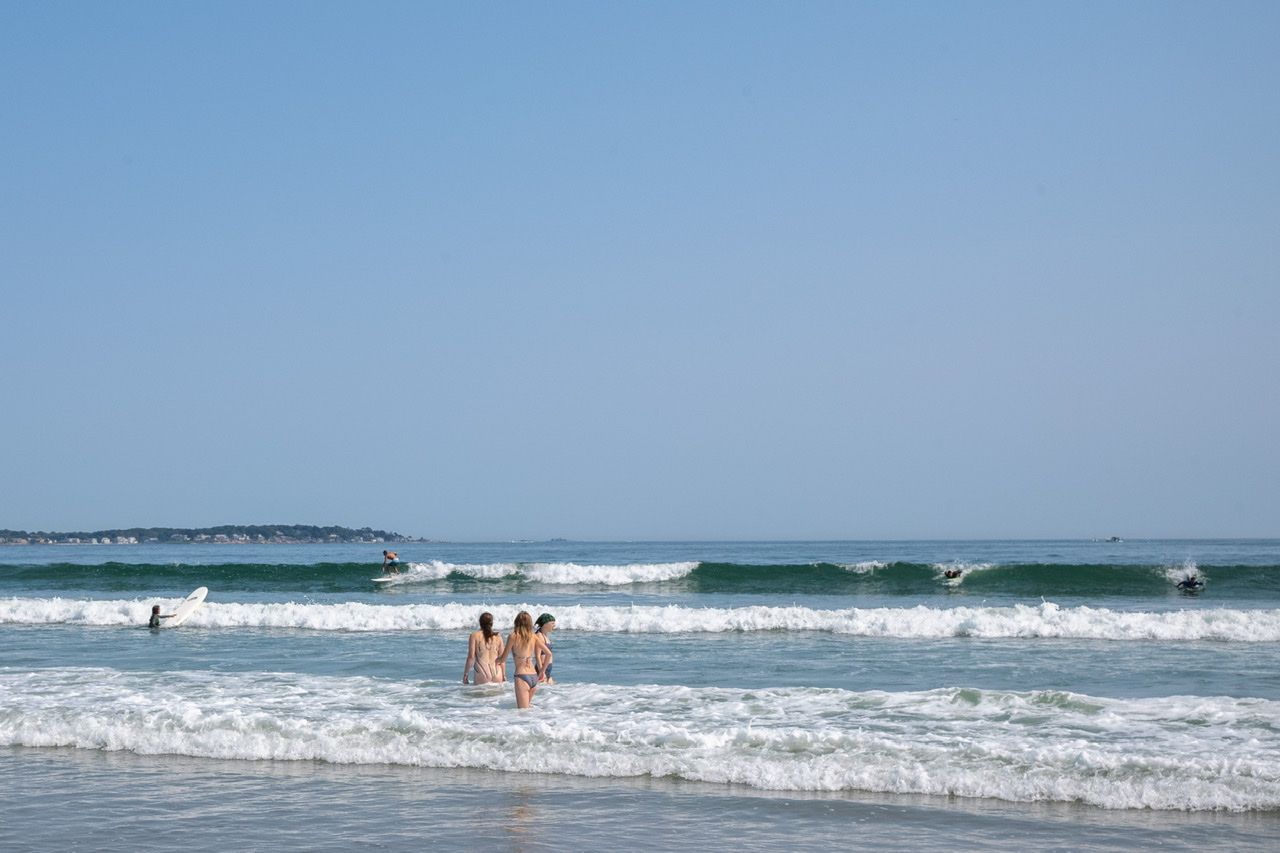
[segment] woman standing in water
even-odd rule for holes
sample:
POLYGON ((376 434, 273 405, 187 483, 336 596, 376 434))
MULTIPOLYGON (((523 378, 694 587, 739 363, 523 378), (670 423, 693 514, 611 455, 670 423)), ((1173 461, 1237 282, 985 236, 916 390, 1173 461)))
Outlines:
POLYGON ((500 654, 499 660, 504 662, 509 654, 513 655, 515 663, 514 685, 517 708, 524 709, 529 707, 544 667, 551 665, 553 659, 551 651, 542 635, 534 633, 532 616, 526 611, 521 611, 515 618, 514 627, 500 654))
POLYGON ((503 642, 498 633, 493 630, 493 614, 484 611, 479 618, 480 629, 470 634, 462 684, 468 684, 468 675, 474 671, 474 681, 476 685, 504 681, 503 667, 497 661, 498 652, 502 651, 503 642))
POLYGON ((542 636, 547 648, 546 654, 547 658, 541 671, 541 682, 550 685, 555 684, 552 674, 552 665, 550 661, 550 635, 556 628, 556 619, 551 613, 542 613, 535 622, 536 627, 535 634, 542 636))

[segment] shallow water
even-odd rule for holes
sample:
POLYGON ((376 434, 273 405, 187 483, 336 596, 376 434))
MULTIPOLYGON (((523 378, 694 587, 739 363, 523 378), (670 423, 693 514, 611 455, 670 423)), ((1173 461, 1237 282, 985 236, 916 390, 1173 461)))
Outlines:
POLYGON ((624 839, 627 849, 798 850, 862 849, 940 851, 959 849, 1020 850, 1272 850, 1280 822, 1271 814, 1227 815, 1209 812, 1114 811, 1059 803, 1016 804, 967 798, 761 792, 750 788, 646 778, 605 780, 541 774, 506 774, 460 769, 336 765, 313 762, 236 762, 81 750, 8 748, 0 751, 0 773, 11 785, 1 807, 0 848, 129 851, 153 845, 212 851, 271 849, 345 850, 350 848, 549 851, 613 849, 624 839))

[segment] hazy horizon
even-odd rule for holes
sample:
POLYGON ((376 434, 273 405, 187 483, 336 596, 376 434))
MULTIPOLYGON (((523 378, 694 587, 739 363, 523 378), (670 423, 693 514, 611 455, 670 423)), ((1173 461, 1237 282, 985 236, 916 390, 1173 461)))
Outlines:
MULTIPOLYGON (((314 524, 307 522, 267 523, 245 522, 224 522, 205 525, 128 525, 106 528, 71 527, 63 529, 41 528, 22 529, 21 532, 55 535, 94 534, 140 529, 208 530, 223 527, 287 526, 340 527, 355 531, 369 529, 402 537, 411 542, 450 544, 476 544, 518 542, 616 543, 637 542, 677 542, 700 543, 735 542, 751 543, 824 542, 983 542, 987 541, 1030 542, 1088 542, 1109 543, 1165 541, 1280 541, 1280 537, 1256 536, 1225 537, 1217 536, 1179 537, 1102 535, 1071 537, 982 537, 968 536, 946 537, 876 537, 808 539, 789 537, 776 537, 756 539, 727 539, 703 537, 674 540, 627 537, 616 539, 589 537, 540 536, 536 537, 499 537, 476 539, 420 534, 375 524, 355 526, 338 523, 314 524)), ((188 544, 240 545, 245 543, 193 542, 188 544)), ((275 543, 268 541, 248 544, 325 544, 321 543, 275 543)))

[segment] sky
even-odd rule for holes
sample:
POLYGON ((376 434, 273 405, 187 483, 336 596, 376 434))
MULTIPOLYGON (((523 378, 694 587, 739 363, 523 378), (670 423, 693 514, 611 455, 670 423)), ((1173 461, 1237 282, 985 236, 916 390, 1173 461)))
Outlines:
POLYGON ((83 3, 12 0, 0 6, 0 528, 49 530, 271 523, 364 525, 438 539, 804 539, 1280 536, 1280 3, 1182 2, 83 3))

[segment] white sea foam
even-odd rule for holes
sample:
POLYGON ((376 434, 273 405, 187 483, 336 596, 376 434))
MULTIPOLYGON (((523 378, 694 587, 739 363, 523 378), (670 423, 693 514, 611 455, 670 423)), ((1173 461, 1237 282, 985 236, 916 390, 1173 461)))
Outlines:
MULTIPOLYGON (((487 606, 498 625, 511 624, 517 612, 554 610, 560 630, 608 633, 672 634, 765 631, 815 631, 857 636, 920 639, 956 637, 990 638, 1263 642, 1280 642, 1280 609, 1197 609, 1151 612, 1132 612, 1090 607, 1064 607, 1048 602, 1033 606, 869 608, 817 609, 800 606, 754 606, 730 608, 693 608, 678 606, 550 606, 537 603, 487 606)), ((389 605, 352 602, 329 604, 303 603, 207 603, 184 624, 188 627, 223 628, 277 628, 328 631, 423 631, 472 629, 478 614, 477 605, 456 603, 389 605)), ((107 626, 145 625, 153 600, 85 600, 54 598, 11 598, 0 601, 0 624, 73 624, 107 626)))
POLYGON ((456 564, 439 561, 409 563, 407 567, 397 574, 390 575, 387 582, 391 584, 409 584, 440 580, 452 575, 463 575, 478 579, 493 580, 517 576, 519 572, 517 563, 469 564, 456 564))
POLYGON ((887 562, 875 560, 864 561, 853 564, 843 564, 839 567, 848 572, 856 574, 868 574, 880 569, 886 568, 889 564, 887 562))
POLYGON ((1226 697, 1173 697, 1120 700, 1049 691, 1021 693, 954 689, 894 693, 803 687, 760 689, 572 684, 541 691, 531 712, 515 711, 509 690, 467 689, 451 683, 309 676, 287 673, 138 673, 98 668, 0 669, 0 744, 127 751, 227 759, 322 761, 349 764, 394 764, 609 777, 671 777, 789 791, 862 791, 998 798, 1011 801, 1078 801, 1109 808, 1268 810, 1280 808, 1280 702, 1226 697))
POLYGON ((962 582, 965 577, 974 572, 990 570, 997 567, 996 563, 975 563, 954 562, 950 563, 935 563, 932 567, 938 577, 948 580, 953 586, 962 582), (959 572, 955 577, 946 578, 946 572, 959 572))
POLYGON ((571 563, 521 563, 461 564, 433 561, 426 563, 410 563, 404 571, 391 577, 386 583, 393 585, 421 583, 440 580, 450 576, 456 576, 487 580, 510 578, 550 585, 593 585, 618 586, 669 581, 686 576, 698 566, 697 562, 615 565, 586 565, 571 563))
POLYGON ((689 575, 698 565, 697 561, 661 564, 638 564, 617 566, 609 565, 583 565, 568 563, 542 563, 525 565, 521 571, 531 580, 546 584, 622 585, 642 583, 655 583, 673 580, 689 575))
POLYGON ((1192 576, 1197 576, 1199 580, 1204 581, 1206 577, 1199 570, 1197 564, 1194 560, 1189 559, 1180 565, 1168 565, 1164 567, 1164 575, 1169 581, 1175 585, 1192 576))

